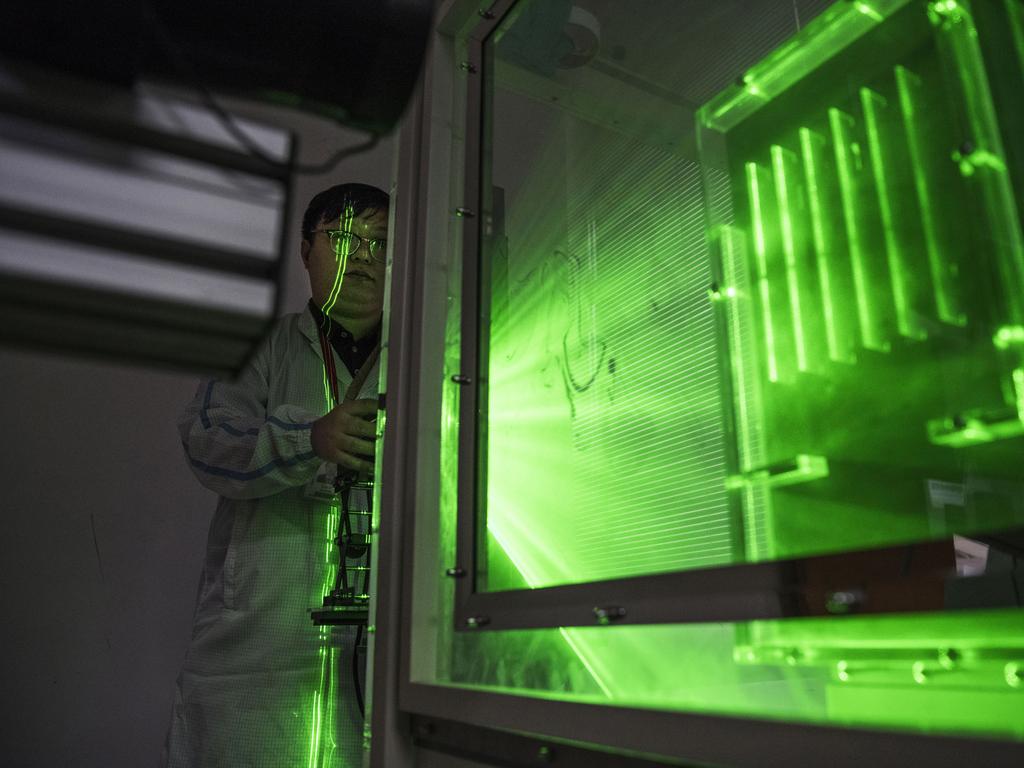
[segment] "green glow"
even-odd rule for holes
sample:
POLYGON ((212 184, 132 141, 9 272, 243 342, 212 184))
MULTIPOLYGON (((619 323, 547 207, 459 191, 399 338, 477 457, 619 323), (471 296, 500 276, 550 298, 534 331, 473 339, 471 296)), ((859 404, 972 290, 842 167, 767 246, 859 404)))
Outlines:
POLYGON ((772 145, 770 151, 780 223, 782 245, 785 258, 786 280, 795 345, 797 366, 800 371, 808 370, 808 356, 803 314, 801 310, 801 288, 799 280, 794 230, 791 212, 790 185, 787 179, 787 160, 793 155, 778 145, 772 145))
POLYGON ((853 117, 835 108, 830 108, 828 114, 838 173, 844 218, 852 265, 857 307, 863 346, 880 351, 888 351, 889 344, 880 331, 878 313, 872 302, 874 288, 869 280, 865 254, 861 239, 860 219, 858 214, 859 198, 858 184, 855 180, 854 164, 860 152, 859 146, 849 138, 849 131, 855 122, 853 117))
POLYGON ((1016 368, 1012 373, 1013 388, 1018 419, 1024 425, 1024 368, 1016 368))
POLYGON ((1003 6, 1008 22, 1008 27, 1010 31, 1020 71, 1020 75, 1024 76, 1024 8, 1018 0, 1003 0, 1003 6))
POLYGON ((933 183, 928 174, 923 124, 928 118, 917 106, 923 86, 921 79, 904 67, 897 65, 894 70, 916 191, 938 316, 942 321, 957 325, 964 325, 966 318, 960 304, 956 283, 957 274, 946 246, 940 235, 935 217, 936 204, 932 192, 933 183))
POLYGON ((798 35, 782 45, 746 73, 743 79, 743 86, 728 89, 703 107, 699 116, 701 121, 717 130, 724 131, 731 129, 799 81, 811 71, 842 51, 907 4, 911 0, 876 0, 872 3, 836 3, 819 16, 798 35), (757 83, 756 90, 751 90, 751 83, 757 83))
POLYGON ((332 289, 321 308, 324 317, 328 319, 339 296, 347 265, 347 258, 349 254, 350 234, 354 217, 354 208, 350 205, 346 205, 339 219, 339 228, 344 232, 338 244, 334 249, 337 265, 332 289))
POLYGON ((766 225, 762 193, 761 170, 756 163, 748 162, 745 167, 751 210, 757 273, 757 282, 760 301, 761 317, 766 349, 766 362, 770 381, 779 381, 779 371, 775 332, 773 325, 769 279, 767 246, 765 229, 766 225))
POLYGON ((867 3, 863 2, 855 2, 854 5, 857 11, 864 15, 869 17, 872 21, 879 22, 884 21, 884 17, 880 13, 867 3))
POLYGON ((861 103, 865 118, 872 166, 882 222, 882 227, 896 312, 897 327, 901 335, 909 338, 922 339, 926 337, 926 333, 912 315, 909 280, 904 264, 904 255, 896 231, 897 225, 894 219, 893 204, 891 197, 894 184, 887 173, 886 150, 882 137, 883 130, 881 112, 887 109, 887 102, 883 97, 867 88, 860 88, 861 103))
POLYGON ((770 487, 779 487, 804 483, 828 477, 829 471, 827 458, 819 456, 799 455, 790 461, 762 468, 754 468, 742 475, 729 477, 726 482, 726 486, 731 489, 736 489, 751 485, 770 487))
POLYGON ((1002 350, 1006 350, 1016 346, 1024 345, 1024 326, 1003 326, 998 330, 993 339, 995 347, 1002 350))
POLYGON ((1019 215, 1009 175, 1005 171, 1005 155, 995 108, 975 27, 967 4, 944 0, 929 4, 929 14, 956 65, 955 71, 959 78, 960 96, 965 104, 973 148, 967 161, 981 189, 1003 289, 1003 297, 1011 322, 1024 324, 1024 244, 1019 215))
MULTIPOLYGON (((336 656, 336 648, 331 645, 331 630, 329 626, 317 627, 321 645, 319 651, 320 667, 316 685, 312 693, 309 713, 310 729, 307 768, 327 768, 332 765, 336 744, 333 731, 336 723, 336 699, 338 694, 333 683, 341 673, 336 656)), ((340 563, 334 562, 335 541, 340 523, 340 507, 336 504, 325 505, 325 528, 323 578, 320 586, 311 597, 311 605, 320 606, 324 598, 333 588, 340 563)), ((325 325, 329 328, 331 313, 339 296, 347 263, 348 244, 343 240, 335 250, 336 264, 334 280, 331 291, 321 307, 325 325)), ((327 360, 323 360, 324 413, 331 411, 336 404, 331 385, 327 360)), ((339 219, 339 228, 348 233, 351 229, 355 214, 352 206, 346 205, 339 219)), ((329 345, 325 354, 333 354, 329 345)))
POLYGON ((823 182, 819 168, 823 165, 821 158, 827 143, 825 138, 805 127, 801 127, 799 131, 802 159, 808 193, 808 200, 812 237, 821 292, 826 334, 826 341, 830 359, 839 362, 853 362, 852 348, 854 331, 842 324, 836 306, 844 299, 839 293, 839 285, 832 279, 834 238, 830 229, 826 229, 823 198, 823 182))
MULTIPOLYGON (((646 143, 644 112, 618 132, 531 94, 494 92, 494 121, 507 128, 539 110, 552 127, 528 157, 495 137, 486 183, 505 191, 505 243, 484 243, 487 264, 508 264, 508 275, 492 281, 487 378, 486 567, 477 573, 483 590, 496 591, 908 543, 959 534, 971 538, 1024 522, 1020 506, 1024 392, 1020 323, 1002 301, 1001 256, 988 239, 991 176, 1013 177, 1013 155, 999 171, 991 145, 967 152, 963 98, 951 87, 958 59, 935 42, 950 34, 929 24, 925 3, 837 3, 701 109, 704 191, 692 191, 685 162, 646 143), (960 146, 973 175, 961 178, 949 154, 960 146), (705 335, 712 320, 721 337, 716 360, 705 335)), ((597 627, 451 634, 451 585, 436 574, 452 564, 457 387, 446 385, 442 407, 441 541, 437 561, 414 578, 442 596, 419 616, 441 649, 416 668, 417 679, 546 698, 821 723, 1024 738, 1021 706, 1024 627, 1019 609, 705 625, 597 627)), ((458 373, 458 306, 447 319, 445 375, 458 373)))

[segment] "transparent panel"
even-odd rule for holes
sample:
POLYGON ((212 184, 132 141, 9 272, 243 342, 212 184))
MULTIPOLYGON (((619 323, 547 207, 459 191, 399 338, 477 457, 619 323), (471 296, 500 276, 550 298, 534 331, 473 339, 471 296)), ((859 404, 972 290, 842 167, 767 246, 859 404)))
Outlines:
POLYGON ((485 131, 484 333, 481 484, 486 490, 477 578, 480 590, 538 587, 896 543, 1008 527, 1024 521, 1024 366, 1024 246, 1014 184, 1019 186, 1020 60, 1019 4, 986 2, 979 18, 965 3, 882 0, 872 3, 666 5, 652 1, 644 12, 614 4, 520 3, 487 44, 485 131), (695 61, 691 50, 712 41, 730 55, 695 61))
POLYGON ((746 558, 758 560, 1008 527, 1021 522, 1024 379, 1018 336, 1024 295, 1024 246, 1013 184, 1021 181, 1019 125, 1022 107, 1006 81, 1021 78, 1013 37, 1020 4, 891 1, 838 4, 705 105, 699 115, 702 166, 711 180, 728 177, 730 194, 709 207, 710 231, 727 322, 726 355, 735 427, 729 438, 739 448, 727 484, 742 497, 746 558))
MULTIPOLYGON (((1022 540, 1004 531, 1024 522, 1022 447, 1021 196, 1024 186, 1024 36, 1020 3, 893 0, 868 3, 672 2, 520 2, 489 45, 485 223, 487 374, 485 556, 478 587, 498 591, 921 541, 934 565, 966 578, 921 591, 910 559, 878 562, 926 613, 734 623, 452 632, 452 581, 439 575, 454 559, 458 387, 450 386, 443 410, 437 557, 416 574, 440 584, 437 602, 422 606, 413 646, 435 651, 414 658, 413 680, 568 700, 803 721, 1024 738, 1024 626, 1020 606, 1022 540), (599 30, 600 48, 588 54, 586 29, 599 30)), ((457 301, 450 304, 445 375, 460 373, 457 301)), ((842 613, 845 594, 822 592, 842 613)))

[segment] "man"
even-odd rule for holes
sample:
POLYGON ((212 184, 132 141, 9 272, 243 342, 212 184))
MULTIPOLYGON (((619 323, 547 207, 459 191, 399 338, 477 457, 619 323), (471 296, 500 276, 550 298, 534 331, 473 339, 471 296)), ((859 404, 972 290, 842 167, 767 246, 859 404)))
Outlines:
POLYGON ((311 299, 306 311, 282 317, 236 382, 204 381, 178 423, 187 459, 200 483, 221 495, 210 531, 194 620, 193 635, 178 682, 167 746, 167 766, 235 767, 358 766, 361 759, 362 725, 353 676, 356 633, 353 627, 314 628, 309 613, 331 588, 339 559, 333 541, 338 525, 330 466, 348 473, 372 474, 376 429, 377 362, 384 291, 388 196, 381 190, 362 184, 344 184, 315 195, 303 218, 300 254, 309 276, 311 299))

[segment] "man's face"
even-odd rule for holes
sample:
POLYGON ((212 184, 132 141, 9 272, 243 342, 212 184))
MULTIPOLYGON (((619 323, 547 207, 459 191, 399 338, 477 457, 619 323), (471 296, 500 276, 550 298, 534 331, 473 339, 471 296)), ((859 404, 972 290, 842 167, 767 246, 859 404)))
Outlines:
POLYGON ((301 253, 309 276, 312 299, 322 310, 326 307, 335 319, 343 322, 345 317, 367 317, 380 315, 383 305, 385 266, 382 251, 377 262, 370 254, 369 239, 386 239, 388 218, 386 209, 371 213, 367 212, 351 218, 344 217, 328 222, 321 222, 311 240, 302 242, 301 253), (346 230, 363 239, 357 250, 348 255, 347 259, 340 258, 330 239, 322 230, 340 230, 346 230), (335 289, 340 279, 340 288, 335 289))

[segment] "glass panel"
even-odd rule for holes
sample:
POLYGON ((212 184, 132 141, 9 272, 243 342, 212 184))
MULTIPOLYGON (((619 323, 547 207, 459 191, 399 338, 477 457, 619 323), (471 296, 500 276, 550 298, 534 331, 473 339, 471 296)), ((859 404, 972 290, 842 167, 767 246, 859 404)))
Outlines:
POLYGON ((1013 183, 1020 183, 1019 101, 1001 83, 1021 76, 1014 62, 1010 19, 1020 16, 1013 4, 893 1, 837 5, 704 106, 699 113, 703 167, 713 179, 724 172, 731 192, 709 208, 710 234, 723 281, 737 463, 726 482, 742 499, 747 559, 767 559, 1006 527, 1021 521, 1024 378, 1017 335, 1024 296, 1024 249, 1013 183), (1003 91, 990 87, 989 70, 1003 91))
MULTIPOLYGON (((1022 522, 1020 410, 1019 212, 1015 207, 1024 182, 1019 94, 1024 88, 1024 47, 1019 3, 892 2, 820 4, 714 2, 648 3, 580 2, 601 22, 601 52, 576 68, 528 66, 508 37, 521 23, 539 50, 551 48, 538 29, 571 18, 530 17, 524 2, 493 45, 492 144, 487 164, 490 322, 487 559, 482 586, 509 589, 960 535, 952 548, 927 547, 962 579, 912 597, 934 613, 735 623, 452 632, 453 580, 438 575, 454 561, 456 386, 443 407, 440 516, 418 510, 417 541, 438 559, 417 559, 415 580, 438 597, 418 602, 412 678, 419 682, 614 705, 1024 739, 1024 624, 1020 606, 1022 541, 992 530, 1022 522)), ((444 373, 458 374, 458 315, 452 304, 444 373)), ((883 564, 911 591, 911 562, 883 564)))
POLYGON ((1019 717, 1024 701, 1024 627, 1018 610, 975 612, 970 617, 933 614, 872 618, 816 619, 730 624, 662 625, 548 629, 456 635, 452 668, 432 682, 557 700, 831 724, 951 732, 1024 739, 1024 721, 1019 717))
POLYGON ((735 76, 735 52, 712 71, 688 54, 688 42, 730 31, 755 58, 794 31, 794 9, 763 1, 751 14, 763 27, 738 29, 711 13, 713 4, 650 3, 641 15, 619 3, 586 4, 523 2, 489 42, 483 189, 488 199, 483 258, 491 273, 484 283, 489 306, 484 332, 489 342, 482 481, 486 488, 486 541, 481 541, 477 588, 495 590, 593 580, 730 562, 739 555, 738 510, 726 490, 727 462, 714 313, 707 294, 711 284, 701 172, 694 143, 694 117, 697 106, 735 76), (653 21, 657 17, 684 32, 668 38, 653 21))
POLYGON ((484 489, 476 588, 491 591, 555 585, 874 546, 1003 528, 1024 522, 1024 365, 1024 248, 1014 186, 1022 184, 1017 133, 1021 110, 1010 82, 1020 82, 1020 10, 1011 3, 986 3, 982 19, 966 3, 881 0, 871 3, 668 3, 651 1, 640 5, 520 2, 486 45, 484 293, 485 299, 480 481, 484 489))

